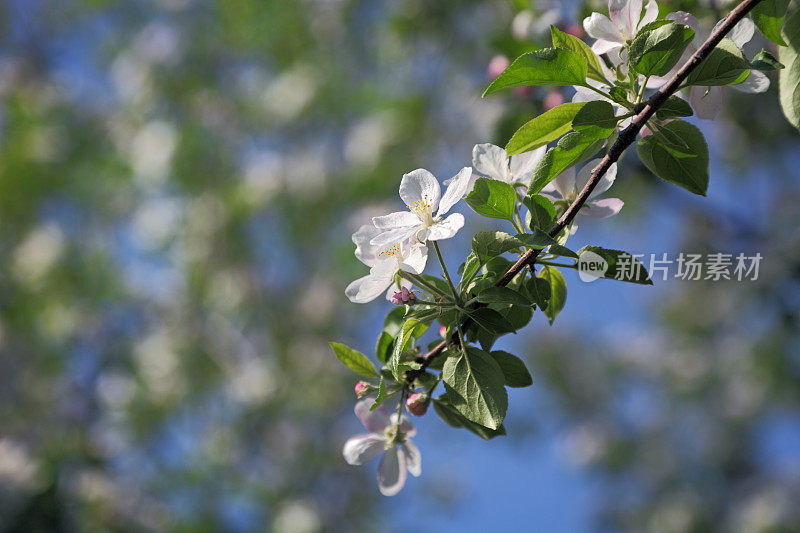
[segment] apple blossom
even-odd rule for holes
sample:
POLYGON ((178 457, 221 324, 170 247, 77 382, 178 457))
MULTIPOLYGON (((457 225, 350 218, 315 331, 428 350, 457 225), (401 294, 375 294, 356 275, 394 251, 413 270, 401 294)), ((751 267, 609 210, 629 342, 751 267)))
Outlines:
POLYGON ((530 183, 533 172, 537 164, 544 156, 547 150, 547 145, 531 151, 509 157, 504 149, 489 143, 474 145, 472 153, 472 162, 476 172, 470 179, 468 190, 471 190, 476 179, 482 176, 503 181, 512 185, 519 184, 527 187, 530 183))
POLYGON ((347 463, 353 465, 361 465, 384 451, 378 467, 377 480, 380 492, 387 497, 395 495, 403 488, 409 472, 416 477, 421 476, 421 453, 409 438, 416 435, 416 429, 404 415, 398 420, 397 413, 390 415, 382 404, 370 412, 373 400, 363 399, 356 403, 354 412, 369 433, 357 435, 347 440, 343 449, 343 456, 347 463))
POLYGON ((451 180, 443 196, 438 181, 428 170, 418 169, 403 176, 399 190, 400 197, 406 204, 408 210, 372 218, 374 226, 381 231, 369 241, 371 245, 380 247, 414 238, 420 242, 441 240, 453 237, 464 224, 464 216, 456 212, 443 219, 444 215, 468 192, 472 169, 466 166, 451 180))
MULTIPOLYGON (((589 162, 578 172, 572 167, 564 171, 546 186, 542 189, 541 194, 556 202, 563 201, 570 203, 574 201, 578 193, 585 185, 590 178, 591 170, 601 161, 597 159, 589 162)), ((612 216, 618 213, 624 205, 623 201, 617 198, 599 198, 597 197, 609 189, 615 181, 617 170, 617 164, 613 163, 588 198, 579 214, 596 218, 604 218, 612 216)), ((571 233, 575 232, 577 225, 573 223, 571 233)))
POLYGON ((362 398, 368 394, 373 388, 370 384, 362 380, 356 383, 354 390, 357 398, 362 398))
POLYGON ((642 27, 656 20, 658 16, 658 7, 655 0, 648 0, 643 16, 642 13, 642 0, 609 0, 608 5, 610 18, 596 12, 584 19, 583 24, 588 35, 596 39, 591 48, 596 54, 601 55, 624 47, 638 32, 642 27))
POLYGON ((416 416, 423 416, 427 411, 430 399, 430 396, 426 393, 412 393, 407 399, 405 405, 409 413, 416 416))
MULTIPOLYGON (((380 230, 371 226, 364 225, 351 237, 356 246, 355 255, 361 262, 370 267, 370 274, 351 282, 345 290, 346 295, 353 303, 364 303, 374 300, 380 293, 389 289, 386 296, 391 301, 395 291, 392 286, 395 281, 398 271, 406 271, 416 275, 422 273, 426 264, 428 251, 427 246, 418 242, 407 239, 402 242, 378 246, 370 244, 370 240, 381 234, 380 230)), ((400 290, 404 287, 408 289, 411 285, 407 280, 401 280, 400 290)))
POLYGON ((416 299, 416 295, 406 287, 401 287, 403 288, 399 291, 395 291, 390 301, 395 305, 412 305, 416 299))

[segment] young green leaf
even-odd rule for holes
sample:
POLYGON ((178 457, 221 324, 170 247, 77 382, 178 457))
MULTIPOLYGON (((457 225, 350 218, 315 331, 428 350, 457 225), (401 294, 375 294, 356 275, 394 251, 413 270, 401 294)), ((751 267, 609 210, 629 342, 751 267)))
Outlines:
POLYGON ((507 287, 497 286, 493 286, 485 289, 478 294, 477 299, 480 303, 495 304, 507 304, 523 306, 529 306, 530 302, 518 292, 507 287))
POLYGON ((528 225, 530 229, 548 230, 552 225, 556 217, 556 213, 554 205, 547 197, 540 195, 530 195, 523 198, 523 204, 528 208, 529 216, 528 225))
POLYGON ((735 43, 729 39, 723 39, 710 53, 707 58, 696 67, 687 78, 685 85, 708 86, 719 86, 744 82, 749 74, 750 64, 735 43))
POLYGON ((538 228, 532 228, 532 233, 528 234, 518 234, 515 238, 519 240, 525 247, 539 249, 556 244, 555 240, 542 230, 538 228))
POLYGON ((568 257, 576 259, 579 257, 575 252, 570 249, 558 244, 554 244, 548 249, 548 253, 559 256, 564 257, 568 257))
POLYGON ((603 141, 596 136, 588 133, 570 132, 562 137, 556 146, 548 151, 535 168, 528 194, 530 195, 539 193, 546 185, 566 169, 580 160, 589 152, 594 153, 601 147, 603 141))
POLYGON ((494 218, 512 220, 514 211, 516 203, 516 193, 513 187, 508 183, 498 180, 487 178, 478 178, 471 192, 466 196, 465 200, 472 209, 479 214, 490 218, 494 218))
POLYGON ((331 347, 340 361, 352 371, 362 376, 370 378, 378 378, 379 374, 373 363, 363 354, 343 344, 335 342, 330 342, 331 347))
POLYGON ((750 13, 752 19, 760 31, 769 39, 773 42, 781 46, 788 46, 781 35, 781 33, 790 0, 765 0, 756 4, 750 13))
POLYGON ((423 325, 417 320, 413 318, 408 318, 404 323, 396 335, 393 350, 388 362, 388 365, 391 370, 394 377, 398 381, 402 378, 401 374, 405 371, 406 367, 413 366, 403 362, 403 354, 415 333, 418 326, 423 325))
MULTIPOLYGON (((594 246, 585 246, 578 251, 579 259, 578 263, 580 268, 581 261, 586 259, 583 253, 590 252, 601 257, 608 267, 603 274, 602 277, 606 279, 613 279, 646 285, 654 285, 644 265, 629 253, 623 251, 610 249, 594 246)), ((587 268, 581 271, 589 273, 587 268)))
POLYGON ((568 49, 578 53, 587 60, 588 72, 587 77, 600 82, 609 86, 609 80, 606 79, 600 60, 597 56, 586 43, 574 36, 561 31, 551 24, 552 47, 559 48, 568 49))
POLYGON ((800 129, 800 9, 794 11, 788 20, 783 33, 787 46, 779 49, 779 60, 788 67, 780 71, 779 78, 779 98, 782 110, 787 119, 795 128, 800 129))
POLYGON ((543 311, 548 307, 548 303, 552 293, 550 286, 549 281, 540 277, 531 277, 526 280, 524 286, 525 291, 529 299, 533 302, 543 311))
POLYGON ((385 384, 385 378, 381 377, 379 385, 378 393, 372 406, 370 406, 369 410, 372 411, 374 410, 385 401, 388 397, 385 384))
POLYGON ((629 58, 631 64, 637 72, 646 76, 664 76, 677 64, 686 48, 695 36, 695 31, 684 24, 670 23, 639 34, 630 45, 629 58))
POLYGON ((501 314, 496 310, 486 307, 466 311, 468 316, 480 327, 484 329, 488 332, 494 335, 498 335, 511 332, 515 332, 516 328, 501 314))
POLYGON ((750 65, 755 69, 762 71, 770 71, 784 69, 786 65, 784 65, 768 51, 763 48, 754 58, 750 65))
POLYGON ((506 233, 497 231, 477 232, 472 240, 472 249, 476 256, 484 261, 493 258, 510 251, 518 249, 522 246, 522 242, 506 233))
POLYGON ((444 383, 455 394, 451 397, 453 408, 469 420, 491 429, 498 429, 502 423, 507 409, 507 398, 502 370, 496 361, 488 354, 482 350, 469 346, 457 357, 450 357, 445 362, 442 372, 444 383))
POLYGON ((576 132, 580 132, 585 135, 592 136, 596 139, 607 137, 613 132, 619 121, 615 114, 614 108, 610 102, 598 100, 587 102, 585 106, 577 113, 572 123, 572 127, 576 132))
POLYGON ((526 387, 532 385, 533 381, 531 376, 523 361, 514 355, 504 351, 493 351, 489 353, 499 365, 504 375, 505 385, 517 388, 526 387))
POLYGON ((577 113, 586 103, 580 102, 576 103, 569 102, 560 105, 543 113, 527 122, 514 133, 505 148, 509 156, 533 150, 555 140, 570 131, 572 121, 577 113))
POLYGON ((562 48, 546 48, 522 55, 509 65, 489 86, 483 94, 484 97, 501 89, 509 87, 535 85, 585 85, 588 69, 587 60, 577 52, 562 48))
POLYGON ((637 151, 641 160, 649 170, 662 179, 680 186, 696 194, 705 195, 709 178, 709 158, 707 145, 703 136, 699 129, 685 121, 675 120, 665 124, 654 134, 641 138, 637 144, 637 151), (675 138, 679 139, 681 143, 680 151, 673 143, 675 138))
POLYGON ((672 94, 656 112, 656 117, 661 120, 665 120, 675 118, 693 116, 693 110, 689 102, 672 94))
POLYGON ((455 396, 452 392, 447 392, 438 398, 432 400, 434 408, 437 413, 444 422, 453 427, 463 427, 474 433, 484 439, 488 440, 497 436, 506 435, 505 427, 501 425, 496 429, 491 429, 471 421, 467 419, 457 411, 453 404, 452 398, 455 396))
POLYGON ((545 265, 538 276, 549 283, 551 292, 547 307, 544 312, 548 318, 551 326, 557 316, 563 308, 565 304, 567 293, 567 286, 562 274, 554 267, 545 265))

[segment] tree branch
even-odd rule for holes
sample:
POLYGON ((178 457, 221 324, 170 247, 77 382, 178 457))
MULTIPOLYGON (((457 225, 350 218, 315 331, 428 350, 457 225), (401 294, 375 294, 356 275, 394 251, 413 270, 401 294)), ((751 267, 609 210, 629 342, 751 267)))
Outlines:
MULTIPOLYGON (((669 97, 675 93, 693 70, 700 64, 732 29, 740 21, 762 0, 744 0, 724 18, 719 26, 671 79, 657 90, 638 110, 630 125, 620 132, 618 137, 601 161, 591 172, 590 178, 571 204, 548 232, 549 236, 554 237, 570 224, 611 165, 618 161, 624 151, 635 142, 640 130, 669 97)), ((505 286, 519 273, 528 266, 532 269, 540 250, 531 249, 520 256, 519 260, 510 267, 496 285, 505 286)), ((448 341, 443 341, 430 351, 417 357, 416 361, 422 365, 421 369, 408 372, 407 381, 410 385, 447 346, 448 341)), ((448 343, 456 343, 457 339, 451 338, 448 343)), ((469 323, 470 318, 464 321, 465 328, 469 323)))

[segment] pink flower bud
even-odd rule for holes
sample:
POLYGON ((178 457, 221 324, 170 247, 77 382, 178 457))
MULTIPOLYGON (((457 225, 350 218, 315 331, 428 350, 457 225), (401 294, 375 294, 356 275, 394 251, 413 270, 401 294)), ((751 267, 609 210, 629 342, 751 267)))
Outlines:
POLYGON ((406 399, 406 408, 411 415, 420 416, 425 414, 427 410, 429 402, 429 395, 426 393, 413 393, 406 399))
POLYGON ((487 78, 494 80, 509 66, 510 62, 506 56, 501 54, 502 55, 497 55, 492 58, 487 67, 487 78))
POLYGON ((582 40, 585 36, 585 32, 582 26, 575 24, 573 24, 566 27, 562 30, 565 33, 572 35, 582 40))
POLYGON ((404 305, 402 297, 402 292, 395 292, 392 297, 391 299, 391 303, 396 306, 404 305))
POLYGON ((360 399, 367 395, 372 387, 365 381, 359 381, 355 386, 355 392, 356 396, 360 399))
POLYGON ((447 333, 447 329, 445 326, 441 326, 439 330, 439 333, 440 337, 445 338, 445 337, 447 333))
POLYGON ((556 90, 548 93, 543 102, 543 106, 545 111, 552 109, 560 105, 564 102, 564 98, 560 91, 556 90))

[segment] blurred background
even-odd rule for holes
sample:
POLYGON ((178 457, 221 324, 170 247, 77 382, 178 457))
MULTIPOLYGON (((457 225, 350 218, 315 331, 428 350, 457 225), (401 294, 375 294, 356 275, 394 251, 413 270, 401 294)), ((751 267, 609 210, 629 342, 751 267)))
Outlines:
MULTIPOLYGON (((712 179, 707 199, 655 180, 628 153, 612 192, 627 203, 618 217, 582 224, 571 247, 593 244, 647 254, 759 252, 764 256, 758 281, 703 282, 668 279, 648 288, 609 281, 586 284, 568 270, 568 306, 551 328, 539 313, 525 331, 500 343, 526 358, 535 386, 511 391, 507 436, 486 442, 429 414, 416 420, 424 473, 393 499, 376 492, 374 462, 358 469, 344 464, 340 447, 360 426, 352 411, 354 378, 334 357, 326 341, 343 341, 370 355, 388 302, 351 305, 342 289, 366 270, 354 257, 350 234, 372 215, 397 207, 400 175, 421 166, 445 180, 469 163, 473 143, 504 144, 517 125, 571 95, 568 90, 514 90, 482 100, 479 95, 502 60, 547 43, 550 23, 579 34, 582 17, 605 3, 487 0, 2 0, 0 29, 0 531, 450 531, 799 531, 800 516, 800 135, 782 119, 774 85, 766 95, 732 94, 717 122, 697 121, 712 145, 712 179)), ((661 1, 662 14, 679 8, 693 12, 709 27, 727 11, 726 2, 661 1)), ((469 226, 444 247, 453 268, 464 258, 472 232, 488 227, 464 207, 469 226)))

